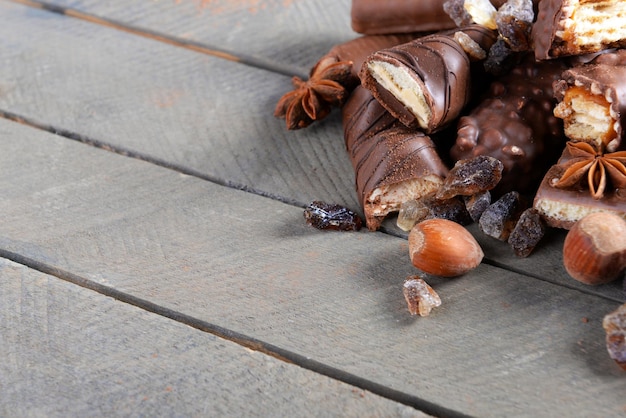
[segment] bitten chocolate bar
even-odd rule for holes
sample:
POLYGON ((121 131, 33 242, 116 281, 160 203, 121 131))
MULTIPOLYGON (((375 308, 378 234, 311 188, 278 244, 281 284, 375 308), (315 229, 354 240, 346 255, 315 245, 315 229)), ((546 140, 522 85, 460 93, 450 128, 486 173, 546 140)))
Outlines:
POLYGON ((342 110, 346 147, 354 168, 357 192, 364 212, 368 229, 377 230, 388 214, 399 210, 402 203, 436 192, 441 185, 447 173, 448 169, 440 158, 430 137, 419 131, 412 130, 397 122, 395 118, 382 107, 369 91, 361 87, 357 87, 342 110))
POLYGON ((470 58, 464 49, 455 39, 455 32, 461 32, 487 52, 496 39, 496 32, 477 25, 472 25, 462 29, 429 35, 395 47, 378 51, 369 56, 362 66, 360 74, 361 82, 388 111, 407 127, 420 129, 429 134, 441 129, 457 118, 470 98, 472 87, 470 58))
POLYGON ((538 60, 570 55, 577 55, 596 52, 609 48, 626 46, 626 2, 619 0, 541 0, 539 4, 537 19, 533 26, 532 33, 535 55, 538 60))
POLYGON ((310 76, 308 80, 303 80, 296 76, 292 78, 293 90, 286 93, 280 98, 275 107, 274 116, 286 119, 286 128, 292 130, 304 128, 315 122, 326 117, 334 107, 340 107, 344 104, 353 88, 360 83, 358 74, 364 60, 373 52, 407 42, 419 36, 418 34, 399 34, 393 35, 363 36, 334 46, 324 56, 320 58, 310 71, 310 76))
POLYGON ((582 142, 568 142, 558 162, 548 170, 535 196, 533 207, 539 212, 549 226, 560 228, 569 229, 579 220, 592 212, 610 212, 626 218, 626 152, 622 151, 607 154, 597 151, 592 144, 582 142))
POLYGON ((598 149, 605 149, 610 152, 614 151, 620 147, 626 121, 626 49, 600 55, 588 63, 580 65, 564 71, 559 80, 555 85, 555 97, 559 102, 554 111, 555 116, 563 119, 565 134, 570 140, 590 142, 598 149))

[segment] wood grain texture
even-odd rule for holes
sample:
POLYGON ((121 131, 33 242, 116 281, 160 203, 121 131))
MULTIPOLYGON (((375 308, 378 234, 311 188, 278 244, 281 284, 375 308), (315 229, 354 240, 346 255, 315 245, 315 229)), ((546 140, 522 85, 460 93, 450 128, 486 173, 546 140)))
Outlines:
MULTIPOLYGON (((564 239, 568 230, 553 228, 548 228, 544 237, 529 256, 525 258, 517 257, 507 243, 500 241, 483 233, 477 224, 473 224, 466 227, 477 240, 485 254, 484 262, 529 276, 541 280, 582 291, 586 293, 598 295, 619 302, 626 302, 626 291, 624 287, 624 276, 604 285, 587 285, 573 279, 564 268, 562 253, 564 239)), ((409 234, 396 226, 396 218, 392 216, 382 225, 387 232, 400 237, 407 238, 409 234)))
POLYGON ((478 416, 545 415, 571 416, 582 412, 606 417, 623 413, 626 384, 622 371, 607 357, 600 319, 619 304, 605 299, 485 265, 460 279, 430 279, 444 301, 428 318, 410 318, 401 294, 402 279, 415 272, 408 262, 406 241, 379 233, 323 233, 304 225, 301 209, 192 178, 153 165, 106 152, 3 120, 0 124, 0 186, 2 223, 0 227, 0 248, 57 266, 93 281, 269 343, 368 380, 454 410, 478 416))
MULTIPOLYGON (((345 151, 342 128, 336 111, 329 119, 302 131, 287 132, 282 121, 272 117, 272 109, 280 94, 291 87, 286 77, 188 51, 45 11, 2 2, 0 8, 4 23, 0 28, 0 33, 6 41, 0 48, 0 59, 7 64, 0 76, 0 109, 36 122, 53 130, 65 130, 84 140, 100 142, 103 146, 112 147, 238 188, 245 188, 302 206, 315 199, 342 204, 359 211, 352 169, 345 151)), ((527 260, 517 260, 505 245, 485 237, 479 232, 475 236, 481 241, 489 259, 506 267, 530 274, 541 275, 555 282, 604 295, 617 300, 624 297, 618 283, 592 288, 573 282, 563 269, 560 259, 560 238, 552 240, 527 260)))
POLYGON ((314 416, 373 416, 426 417, 413 409, 219 338, 16 264, 0 258, 0 376, 0 416, 29 416, 63 417, 72 416, 272 416, 291 417, 303 414, 314 416))
POLYGON ((350 27, 350 1, 343 0, 191 0, 139 2, 113 1, 106 2, 89 0, 73 1, 60 0, 44 1, 18 0, 33 5, 50 6, 73 17, 102 23, 101 19, 138 30, 181 40, 186 40, 218 50, 226 51, 245 60, 258 58, 259 62, 284 67, 285 72, 292 71, 298 75, 306 75, 317 60, 333 46, 359 36, 350 27))
POLYGON ((273 117, 273 107, 281 94, 291 88, 290 80, 286 77, 196 53, 55 14, 2 1, 0 5, 0 17, 8 23, 0 27, 0 34, 8 39, 0 49, 0 57, 7 65, 0 77, 0 109, 37 121, 56 130, 67 130, 86 140, 93 140, 207 176, 218 182, 251 189, 303 205, 314 199, 327 200, 357 208, 353 174, 345 149, 341 127, 336 114, 325 124, 300 132, 287 132, 282 121, 273 117))

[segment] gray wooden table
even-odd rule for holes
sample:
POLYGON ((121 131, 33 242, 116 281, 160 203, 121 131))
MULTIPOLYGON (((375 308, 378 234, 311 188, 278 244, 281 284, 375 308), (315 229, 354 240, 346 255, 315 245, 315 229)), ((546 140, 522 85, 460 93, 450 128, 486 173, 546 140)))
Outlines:
POLYGON ((309 128, 291 133, 271 113, 278 98, 291 88, 290 75, 302 75, 333 45, 358 36, 349 28, 349 0, 177 0, 135 1, 57 0, 49 2, 0 1, 0 377, 0 416, 425 416, 570 416, 601 417, 626 415, 626 374, 607 356, 601 319, 625 300, 620 282, 591 288, 569 279, 560 262, 563 231, 552 230, 529 259, 517 259, 508 247, 471 228, 487 255, 480 267, 461 278, 431 280, 444 303, 427 318, 409 316, 401 291, 403 279, 416 272, 408 260, 406 236, 387 223, 383 232, 325 233, 306 226, 301 209, 314 198, 358 208, 351 165, 345 152, 339 113, 309 128))

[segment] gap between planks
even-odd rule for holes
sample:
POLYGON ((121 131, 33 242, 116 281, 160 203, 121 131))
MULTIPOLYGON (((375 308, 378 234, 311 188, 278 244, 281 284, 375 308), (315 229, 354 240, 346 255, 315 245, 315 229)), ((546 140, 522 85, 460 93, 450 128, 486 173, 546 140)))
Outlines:
POLYGON ((309 78, 307 72, 300 68, 278 64, 259 57, 238 53, 231 52, 212 45, 165 34, 149 29, 123 23, 117 21, 67 7, 59 6, 48 2, 35 0, 4 0, 39 9, 111 28, 167 44, 250 66, 291 77, 295 76, 305 79, 309 78))
POLYGON ((468 415, 449 409, 408 393, 402 392, 314 360, 310 358, 226 328, 207 322, 186 314, 161 306, 150 301, 95 282, 70 272, 22 255, 0 248, 0 257, 40 272, 122 302, 161 316, 232 342, 254 351, 260 352, 280 360, 359 388, 396 402, 412 407, 429 415, 451 417, 468 417, 468 415))
MULTIPOLYGON (((81 134, 47 124, 0 109, 0 117, 15 122, 100 149, 118 154, 122 156, 135 159, 174 171, 178 173, 196 178, 229 188, 238 190, 274 200, 294 207, 305 208, 308 204, 253 188, 247 185, 221 179, 178 164, 174 164, 170 162, 112 145, 97 139, 91 138, 81 134)), ((555 282, 519 269, 485 257, 482 262, 488 265, 555 285, 578 291, 582 293, 614 302, 623 303, 622 299, 618 297, 613 297, 588 289, 555 282)), ((386 226, 391 221, 387 220, 378 232, 406 240, 408 234, 398 232, 396 228, 386 226)))

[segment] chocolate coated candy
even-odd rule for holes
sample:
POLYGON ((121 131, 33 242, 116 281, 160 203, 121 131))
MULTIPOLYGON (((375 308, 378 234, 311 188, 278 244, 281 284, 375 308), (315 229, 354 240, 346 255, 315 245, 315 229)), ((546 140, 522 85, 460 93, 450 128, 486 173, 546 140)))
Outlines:
POLYGON ((488 95, 466 116, 461 117, 458 122, 456 142, 451 149, 450 154, 453 160, 467 159, 478 155, 486 155, 499 159, 504 165, 502 179, 492 194, 497 195, 514 190, 524 193, 534 193, 544 173, 557 159, 565 143, 562 122, 551 113, 555 103, 552 93, 552 84, 560 75, 565 66, 563 62, 536 63, 530 54, 527 59, 505 76, 501 77, 492 83, 488 95))
POLYGON ((304 80, 296 76, 292 78, 293 89, 282 96, 277 103, 274 110, 274 117, 285 118, 287 129, 293 130, 304 128, 317 121, 325 118, 334 107, 341 107, 351 92, 359 83, 358 73, 363 62, 372 52, 407 42, 418 35, 412 34, 403 34, 395 35, 364 36, 336 45, 315 64, 311 70, 309 80, 304 80))
POLYGON ((392 115, 409 128, 419 128, 429 134, 441 129, 456 119, 470 98, 472 87, 470 60, 467 54, 454 38, 454 33, 460 31, 466 34, 484 50, 488 50, 496 39, 496 33, 477 25, 472 25, 461 29, 426 36, 392 48, 378 51, 371 55, 362 66, 360 74, 361 82, 392 115))
POLYGON ((368 90, 358 86, 343 109, 344 137, 348 153, 354 168, 357 192, 365 214, 367 227, 372 231, 379 228, 384 218, 391 212, 398 211, 403 202, 433 193, 439 188, 448 170, 439 155, 432 140, 421 132, 409 129, 402 125, 377 102, 368 90))
POLYGON ((366 34, 376 34, 399 33, 426 31, 436 31, 454 27, 454 23, 443 9, 444 0, 364 0, 352 0, 351 11, 351 26, 355 32, 366 34))
POLYGON ((350 210, 340 205, 334 204, 330 204, 319 201, 312 201, 304 211, 304 216, 308 224, 318 229, 322 229, 349 231, 358 231, 362 225, 362 221, 360 217, 350 210))
POLYGON ((624 19, 624 1, 610 1, 545 0, 539 2, 539 9, 536 21, 533 26, 532 33, 535 55, 538 60, 547 59, 569 55, 577 55, 597 52, 609 48, 622 47, 626 45, 626 19, 624 19))
POLYGON ((564 119, 565 133, 571 140, 594 143, 599 149, 605 149, 610 152, 617 150, 622 142, 626 120, 626 50, 619 50, 614 52, 602 54, 598 56, 590 62, 576 66, 563 72, 559 80, 554 86, 554 95, 559 102, 554 111, 555 116, 564 119))

